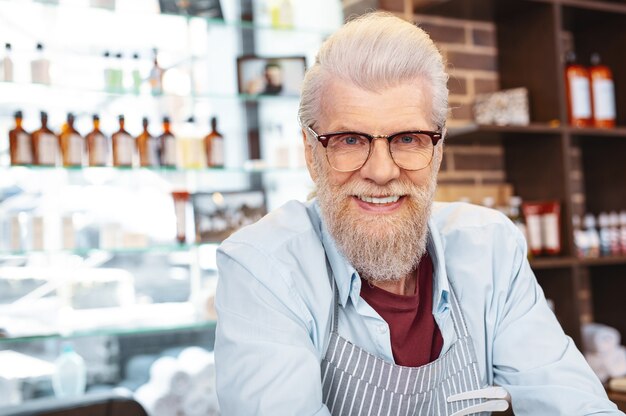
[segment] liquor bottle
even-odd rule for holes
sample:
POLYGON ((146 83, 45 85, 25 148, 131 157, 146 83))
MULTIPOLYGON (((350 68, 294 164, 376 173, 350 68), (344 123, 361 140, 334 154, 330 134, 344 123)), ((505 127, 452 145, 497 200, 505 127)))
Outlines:
POLYGON ((59 141, 61 150, 63 166, 69 167, 70 166, 82 166, 85 149, 85 140, 75 128, 74 125, 75 117, 72 113, 68 113, 66 124, 64 128, 59 135, 59 141))
POLYGON ((593 114, 593 123, 595 127, 602 128, 610 128, 615 127, 616 112, 615 105, 615 97, 613 77, 610 68, 605 65, 601 64, 599 53, 594 53, 591 57, 591 62, 592 66, 589 70, 591 85, 591 90, 593 114))
POLYGON ((27 165, 33 163, 33 149, 32 136, 22 128, 23 114, 21 111, 16 111, 14 115, 15 121, 15 128, 9 131, 10 157, 12 165, 27 165))
POLYGON ((176 151, 176 138, 172 133, 170 129, 170 119, 167 117, 163 117, 163 134, 158 138, 160 158, 160 165, 166 167, 175 167, 177 158, 176 151))
POLYGON ((527 229, 522 217, 521 207, 522 205, 522 198, 518 196, 511 196, 509 199, 509 213, 508 215, 511 220, 521 232, 527 242, 528 240, 528 235, 527 229))
POLYGON ((105 166, 109 164, 110 146, 110 140, 104 135, 100 129, 100 120, 98 115, 93 115, 93 129, 86 137, 88 149, 88 156, 89 166, 105 166))
POLYGON ((124 93, 124 68, 123 57, 122 53, 117 53, 115 56, 115 60, 113 68, 113 92, 118 93, 124 93))
POLYGON ((114 81, 114 71, 112 65, 111 59, 111 55, 109 51, 104 51, 102 62, 104 69, 103 73, 104 77, 104 90, 107 92, 113 92, 114 88, 113 89, 114 81))
POLYGON ((31 63, 31 72, 32 82, 46 85, 50 85, 50 63, 44 52, 44 47, 42 43, 36 44, 37 56, 31 63))
POLYGON ((224 167, 224 139, 222 134, 217 131, 217 117, 211 117, 211 132, 204 138, 207 166, 210 167, 224 167))
POLYGON ((119 124, 119 129, 112 136, 113 164, 114 166, 123 167, 133 167, 134 146, 133 139, 129 133, 125 129, 125 119, 123 115, 118 116, 119 124))
POLYGON ((600 237, 597 229, 596 228, 596 220, 593 214, 585 214, 583 222, 585 227, 585 231, 587 235, 589 246, 588 256, 592 258, 596 258, 600 256, 600 237))
POLYGON ((41 122, 41 127, 32 134, 33 146, 33 160, 35 165, 55 166, 57 162, 59 151, 59 142, 57 137, 48 127, 48 116, 46 112, 40 112, 41 122))
POLYGON ((571 50, 567 55, 566 59, 566 63, 565 75, 569 121, 572 126, 581 127, 590 127, 592 124, 592 111, 590 95, 589 76, 588 70, 583 66, 576 62, 576 54, 571 50))
POLYGON ((2 71, 0 81, 10 82, 14 82, 13 73, 13 62, 11 54, 12 49, 12 45, 9 43, 5 43, 5 54, 2 61, 2 71))
POLYGON ((140 166, 143 167, 155 167, 159 166, 159 154, 158 152, 159 148, 157 139, 150 134, 148 130, 148 120, 145 116, 142 120, 143 130, 141 134, 136 139, 137 152, 139 156, 140 166))
POLYGON ((600 256, 607 256, 611 254, 611 235, 609 225, 609 215, 605 212, 601 212, 598 216, 599 235, 600 247, 600 256))
POLYGON ((158 51, 156 48, 152 50, 154 55, 153 62, 153 66, 150 72, 149 80, 151 91, 153 95, 159 95, 163 93, 163 80, 164 70, 160 66, 158 62, 158 51))
POLYGON ((142 82, 141 67, 141 63, 139 59, 139 53, 134 53, 133 55, 131 75, 132 83, 132 90, 135 94, 139 94, 140 92, 142 82))

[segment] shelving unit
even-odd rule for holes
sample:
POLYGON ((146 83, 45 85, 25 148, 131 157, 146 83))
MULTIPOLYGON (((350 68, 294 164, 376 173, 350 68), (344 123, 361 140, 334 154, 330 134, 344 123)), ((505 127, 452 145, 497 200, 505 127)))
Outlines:
MULTIPOLYGON (((237 86, 237 57, 252 54, 267 57, 304 56, 310 65, 320 42, 342 22, 340 1, 300 2, 294 10, 294 28, 272 27, 264 17, 260 2, 249 0, 221 2, 224 19, 159 14, 156 10, 130 10, 136 2, 117 2, 117 9, 87 7, 54 1, 0 0, 0 37, 3 42, 12 42, 16 82, 0 82, 0 203, 8 195, 29 194, 29 211, 41 218, 48 214, 55 222, 68 205, 76 205, 79 219, 83 212, 74 198, 78 193, 94 201, 117 196, 113 205, 90 214, 80 240, 74 249, 63 250, 58 239, 41 250, 30 250, 31 240, 20 250, 12 250, 0 240, 0 283, 11 290, 0 290, 0 327, 8 330, 0 335, 0 350, 14 350, 49 362, 57 356, 61 343, 71 341, 90 349, 113 343, 112 363, 123 375, 125 362, 136 354, 160 354, 164 349, 185 344, 212 347, 215 325, 210 296, 217 276, 214 243, 176 243, 172 232, 175 224, 170 191, 184 189, 191 193, 262 190, 269 210, 283 203, 288 194, 289 199, 305 197, 311 182, 307 170, 295 154, 301 141, 297 119, 298 96, 242 95, 237 86), (127 130, 136 137, 142 116, 149 117, 151 134, 158 135, 161 116, 170 115, 173 132, 178 138, 194 139, 208 133, 210 116, 218 117, 218 130, 225 136, 225 168, 154 168, 9 166, 6 134, 13 125, 12 112, 23 109, 25 130, 32 131, 39 127, 39 111, 48 111, 50 128, 57 132, 69 110, 76 115, 76 129, 84 135, 91 130, 91 114, 99 113, 102 131, 108 136, 117 129, 117 114, 125 114, 127 130), (144 87, 139 93, 106 91, 102 51, 139 52, 145 65, 153 47, 158 48, 162 68, 186 73, 190 88, 166 90, 164 94, 154 95, 144 87), (100 247, 103 225, 101 213, 109 209, 125 233, 145 233, 146 239, 134 247, 100 247), (120 273, 124 291, 132 285, 135 301, 97 307, 103 297, 110 303, 118 302, 116 281, 106 287, 83 285, 97 267, 120 273), (45 43, 53 68, 51 85, 32 84, 28 75, 36 41, 45 43), (197 129, 189 129, 188 116, 195 116, 197 129), (159 228, 160 237, 144 231, 159 228), (28 325, 19 326, 20 319, 31 319, 28 325), (140 20, 149 30, 136 29, 140 20), (147 192, 158 199, 143 198, 147 192), (25 291, 47 286, 35 293, 25 291), (83 291, 73 298, 72 290, 83 291), (6 323, 9 315, 17 320, 6 323)), ((0 207, 13 215, 19 212, 14 205, 0 207)), ((0 217, 0 236, 4 230, 4 218, 0 217)), ((50 386, 36 394, 49 394, 50 386)))
POLYGON ((602 0, 452 0, 444 2, 404 1, 402 15, 408 17, 416 14, 492 22, 496 28, 500 89, 523 87, 528 88, 532 123, 527 126, 469 126, 451 130, 447 142, 450 147, 460 144, 500 144, 504 150, 506 180, 524 200, 559 200, 562 207, 562 232, 563 252, 561 257, 531 259, 531 265, 547 297, 554 300, 557 316, 567 333, 581 346, 580 329, 581 325, 579 292, 585 276, 589 276, 594 320, 616 327, 622 334, 626 334, 626 301, 626 256, 589 259, 576 258, 571 218, 575 210, 573 199, 574 180, 570 175, 572 149, 579 148, 582 156, 586 211, 594 213, 626 209, 624 158, 626 151, 626 63, 622 56, 625 49, 626 3, 602 0), (603 60, 614 72, 618 128, 610 129, 568 127, 563 68, 566 49, 562 34, 568 31, 578 56, 585 60, 593 52, 599 52, 603 60))

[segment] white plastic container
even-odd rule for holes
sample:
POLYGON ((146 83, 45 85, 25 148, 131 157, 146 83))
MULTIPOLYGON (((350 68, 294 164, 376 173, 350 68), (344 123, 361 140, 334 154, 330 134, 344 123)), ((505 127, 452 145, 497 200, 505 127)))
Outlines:
POLYGON ((85 392, 86 386, 86 368, 84 360, 80 355, 76 353, 71 345, 64 345, 62 353, 55 362, 55 370, 52 376, 53 389, 56 397, 63 398, 76 397, 81 395, 85 392))

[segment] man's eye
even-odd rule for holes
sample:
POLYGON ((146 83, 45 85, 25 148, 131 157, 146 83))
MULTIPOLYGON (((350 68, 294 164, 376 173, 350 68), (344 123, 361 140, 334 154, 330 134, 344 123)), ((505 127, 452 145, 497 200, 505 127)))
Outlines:
POLYGON ((352 136, 348 136, 344 139, 346 144, 351 144, 349 145, 357 144, 359 141, 356 137, 352 136))
POLYGON ((401 138, 401 142, 404 144, 409 144, 413 142, 414 140, 415 139, 411 136, 402 136, 401 138))

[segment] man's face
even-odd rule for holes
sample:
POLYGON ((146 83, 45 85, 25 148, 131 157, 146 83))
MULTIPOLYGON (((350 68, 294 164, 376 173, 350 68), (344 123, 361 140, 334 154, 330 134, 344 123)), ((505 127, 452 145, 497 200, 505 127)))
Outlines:
POLYGON ((271 85, 280 85, 282 82, 282 72, 280 68, 281 67, 274 66, 270 66, 266 68, 266 76, 267 82, 271 85))
MULTIPOLYGON (((375 139, 367 162, 360 169, 353 172, 339 172, 331 168, 326 160, 325 149, 317 142, 313 148, 305 144, 308 166, 318 188, 318 199, 325 222, 341 251, 363 277, 373 280, 396 280, 404 277, 414 269, 425 249, 428 218, 436 183, 436 176, 441 158, 441 143, 435 147, 435 154, 430 165, 418 171, 409 171, 399 168, 390 156, 387 139, 375 139), (388 202, 375 198, 387 198, 388 202)), ((315 130, 320 134, 341 131, 355 131, 378 135, 386 135, 407 130, 437 130, 430 121, 431 105, 428 85, 420 78, 413 82, 403 84, 377 92, 366 91, 352 85, 334 80, 329 82, 324 89, 322 110, 315 130)))

